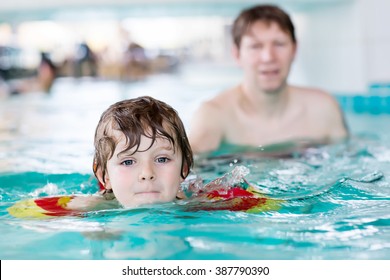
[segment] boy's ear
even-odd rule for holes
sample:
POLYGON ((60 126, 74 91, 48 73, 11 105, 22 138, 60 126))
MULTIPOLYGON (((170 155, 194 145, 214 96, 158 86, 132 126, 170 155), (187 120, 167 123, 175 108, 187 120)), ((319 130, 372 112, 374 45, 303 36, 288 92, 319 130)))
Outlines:
MULTIPOLYGON (((182 170, 182 174, 186 174, 186 178, 187 177, 190 171, 187 164, 184 164, 182 170)), ((182 183, 185 179, 180 176, 181 180, 182 183)))
POLYGON ((112 189, 111 184, 109 179, 108 174, 105 174, 105 179, 104 181, 103 174, 103 173, 100 167, 97 169, 95 174, 99 182, 104 188, 104 189, 109 190, 107 189, 112 189))

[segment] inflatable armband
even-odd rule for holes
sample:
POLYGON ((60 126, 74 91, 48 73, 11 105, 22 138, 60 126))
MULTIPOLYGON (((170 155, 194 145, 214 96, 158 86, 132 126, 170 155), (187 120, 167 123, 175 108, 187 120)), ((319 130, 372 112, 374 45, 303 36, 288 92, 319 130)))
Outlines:
POLYGON ((281 202, 280 200, 271 199, 257 193, 253 187, 250 187, 246 190, 239 186, 233 186, 235 187, 216 189, 199 195, 192 201, 186 205, 186 211, 212 211, 219 210, 238 211, 242 211, 250 213, 254 213, 279 210, 281 202))
POLYGON ((266 197, 257 189, 246 181, 244 177, 250 172, 245 166, 237 166, 230 172, 221 177, 214 180, 198 190, 188 204, 185 205, 187 211, 208 211, 217 210, 240 211, 244 211, 250 213, 255 213, 267 211, 279 210, 282 201, 266 197))
POLYGON ((7 209, 10 214, 15 217, 22 218, 42 218, 64 216, 79 216, 81 212, 77 211, 66 209, 67 204, 75 197, 73 196, 57 196, 55 197, 47 197, 34 199, 30 199, 17 202, 14 205, 7 209))

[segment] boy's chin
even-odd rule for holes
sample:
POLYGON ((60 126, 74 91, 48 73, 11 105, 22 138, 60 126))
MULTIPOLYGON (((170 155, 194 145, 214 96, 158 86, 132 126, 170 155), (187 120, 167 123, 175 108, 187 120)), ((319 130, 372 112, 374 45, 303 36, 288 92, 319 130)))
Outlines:
POLYGON ((145 206, 149 206, 155 204, 157 204, 169 202, 174 200, 161 199, 160 197, 154 197, 156 198, 150 197, 146 197, 148 198, 141 199, 124 204, 121 205, 125 208, 135 208, 145 206))

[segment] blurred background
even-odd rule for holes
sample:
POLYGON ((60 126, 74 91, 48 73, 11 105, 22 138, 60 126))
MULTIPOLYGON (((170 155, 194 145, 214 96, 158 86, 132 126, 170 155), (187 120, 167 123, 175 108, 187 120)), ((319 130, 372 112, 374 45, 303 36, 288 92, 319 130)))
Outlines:
POLYGON ((187 129, 191 130, 190 119, 201 102, 240 82, 242 75, 231 55, 231 42, 230 31, 233 19, 245 8, 260 3, 273 3, 279 5, 291 15, 296 28, 298 43, 298 52, 289 77, 291 84, 316 87, 329 91, 335 96, 346 114, 346 121, 353 136, 381 140, 368 149, 377 149, 388 160, 388 148, 381 148, 390 138, 390 33, 387 28, 390 24, 390 0, 284 0, 264 1, 234 0, 203 0, 191 1, 169 0, 34 0, 0 0, 0 172, 85 173, 91 173, 94 131, 102 112, 114 102, 143 95, 149 95, 166 102, 177 110, 187 129))
MULTIPOLYGON (((230 31, 232 22, 242 9, 267 1, 231 0, 203 0, 191 1, 169 0, 34 0, 0 0, 0 173, 34 171, 46 173, 61 173, 66 172, 91 173, 94 131, 102 112, 114 102, 143 95, 149 95, 166 102, 177 110, 187 129, 191 130, 190 119, 201 102, 240 82, 242 75, 231 55, 231 42, 230 31)), ((346 114, 346 121, 353 136, 383 139, 381 143, 389 143, 390 105, 390 16, 390 0, 271 0, 266 2, 279 5, 291 15, 296 28, 298 43, 298 52, 289 77, 291 84, 316 87, 329 91, 335 96, 346 114)), ((387 147, 377 154, 389 155, 387 147)), ((372 144, 375 150, 382 145, 372 144)))
MULTIPOLYGON (((43 60, 47 60, 55 66, 55 77, 93 77, 127 82, 136 81, 157 73, 189 72, 187 78, 196 83, 219 85, 228 82, 226 86, 240 81, 240 73, 231 57, 230 27, 233 20, 244 7, 264 2, 277 4, 290 13, 296 27, 298 42, 298 53, 289 81, 298 85, 319 87, 337 94, 370 94, 387 88, 390 82, 390 32, 386 30, 390 23, 390 1, 384 0, 297 0, 263 1, 199 0, 195 1, 167 0, 76 0, 59 1, 38 0, 0 1, 0 73, 3 84, 16 79, 37 75, 43 60)), ((52 84, 49 77, 42 90, 49 90, 52 84)))

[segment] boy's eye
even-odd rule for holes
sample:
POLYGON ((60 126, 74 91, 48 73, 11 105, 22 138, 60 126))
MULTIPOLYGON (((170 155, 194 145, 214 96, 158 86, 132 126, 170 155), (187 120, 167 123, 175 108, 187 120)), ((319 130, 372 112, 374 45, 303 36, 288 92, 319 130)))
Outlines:
POLYGON ((165 163, 169 161, 170 160, 166 157, 159 157, 159 159, 158 157, 156 161, 159 163, 165 163))
POLYGON ((122 165, 131 165, 135 162, 132 160, 126 160, 122 162, 122 165))

